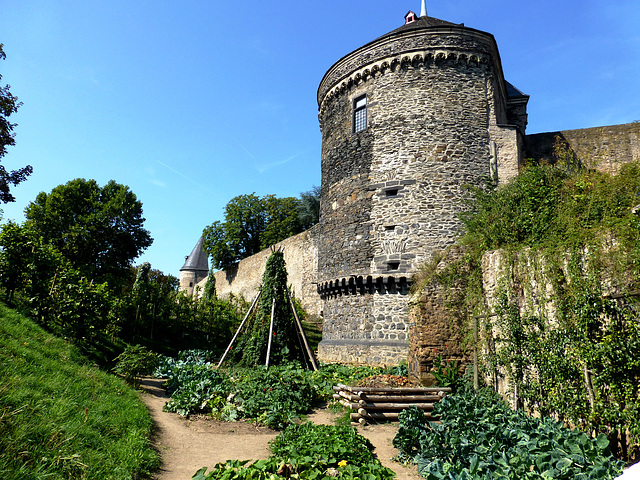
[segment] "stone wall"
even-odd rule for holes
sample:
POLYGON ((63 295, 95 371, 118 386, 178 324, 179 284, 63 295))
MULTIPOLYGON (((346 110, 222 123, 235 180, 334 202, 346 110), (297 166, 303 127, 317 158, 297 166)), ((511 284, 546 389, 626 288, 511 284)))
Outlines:
POLYGON ((325 322, 319 354, 321 360, 379 364, 406 361, 408 351, 407 292, 413 274, 433 253, 454 243, 462 226, 458 216, 464 207, 465 185, 483 185, 493 163, 510 177, 518 169, 518 132, 512 127, 502 126, 509 121, 505 88, 494 38, 487 34, 455 25, 455 27, 418 29, 385 36, 344 57, 327 72, 319 88, 319 117, 322 133, 322 196, 318 248, 318 278, 325 322), (367 123, 365 131, 353 132, 353 105, 364 94, 367 101, 367 123), (372 352, 386 352, 382 357, 372 352))
MULTIPOLYGON (((409 319, 410 324, 408 368, 410 376, 428 386, 432 385, 435 381, 433 374, 436 358, 440 357, 442 362, 457 363, 461 369, 466 365, 472 363, 473 359, 472 352, 463 347, 465 336, 469 334, 469 320, 464 312, 452 304, 457 293, 465 288, 462 281, 457 282, 451 289, 435 281, 430 281, 418 292, 412 298, 409 319)), ((465 252, 463 247, 452 247, 438 263, 435 271, 441 271, 452 263, 460 259, 465 252)))
POLYGON ((557 159, 554 153, 554 144, 558 138, 562 145, 568 147, 585 166, 609 173, 617 173, 621 165, 628 162, 640 160, 640 121, 627 124, 535 134, 525 136, 525 157, 554 164, 557 159))
MULTIPOLYGON (((321 317, 322 311, 321 301, 317 291, 316 279, 317 263, 316 229, 314 227, 306 231, 282 241, 273 247, 278 248, 283 248, 288 276, 288 282, 292 289, 292 294, 298 299, 309 314, 321 317)), ((244 297, 250 303, 256 295, 261 284, 266 262, 271 252, 269 248, 259 253, 242 260, 233 267, 229 269, 215 273, 217 295, 223 298, 231 294, 244 297)), ((206 279, 197 284, 201 292, 204 288, 206 279)))
MULTIPOLYGON (((560 284, 570 282, 568 259, 566 265, 550 265, 544 255, 527 248, 516 253, 499 250, 484 252, 481 262, 483 298, 479 299, 474 312, 465 312, 462 304, 456 302, 456 293, 465 290, 464 271, 458 268, 455 272, 464 274, 450 287, 433 280, 428 282, 411 297, 409 313, 409 375, 427 385, 433 383, 434 361, 439 354, 443 361, 458 362, 460 366, 474 363, 473 339, 476 334, 481 345, 500 349, 502 335, 496 312, 499 302, 505 293, 510 301, 517 305, 523 318, 532 315, 545 319, 553 326, 558 318, 557 306, 554 302, 554 287, 551 278, 561 272, 565 278, 560 284), (474 323, 480 327, 474 332, 474 323)), ((485 382, 491 385, 505 398, 515 401, 508 393, 512 390, 504 368, 493 369, 485 368, 485 382)), ((611 298, 623 298, 622 292, 626 289, 625 285, 615 281, 614 269, 599 272, 602 295, 611 298)), ((465 253, 464 247, 455 246, 447 250, 434 268, 436 272, 441 272, 461 258, 465 253)), ((482 360, 486 351, 478 352, 480 370, 484 370, 482 360)), ((610 240, 610 247, 614 249, 617 242, 610 240)))

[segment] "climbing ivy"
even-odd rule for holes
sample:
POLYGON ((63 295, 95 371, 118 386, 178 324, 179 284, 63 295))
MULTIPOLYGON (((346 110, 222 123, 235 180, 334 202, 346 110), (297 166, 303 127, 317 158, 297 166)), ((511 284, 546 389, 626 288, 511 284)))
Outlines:
POLYGON ((232 350, 235 361, 242 366, 253 366, 266 364, 269 341, 272 307, 274 314, 274 320, 271 335, 271 349, 269 359, 269 365, 277 365, 291 360, 304 361, 299 335, 287 294, 287 274, 283 251, 274 251, 267 260, 261 288, 261 296, 255 314, 249 321, 241 335, 237 346, 232 350))
POLYGON ((636 455, 640 448, 640 323, 638 318, 640 279, 640 218, 636 212, 640 209, 640 163, 631 163, 623 166, 616 176, 579 168, 572 162, 570 167, 530 165, 513 181, 496 189, 470 189, 469 212, 461 217, 466 231, 460 242, 466 246, 465 253, 446 263, 442 254, 425 268, 416 283, 420 288, 435 282, 450 288, 446 304, 453 318, 466 311, 468 332, 474 317, 480 325, 479 345, 485 353, 483 360, 485 377, 496 381, 506 377, 512 403, 518 407, 563 420, 592 434, 607 434, 614 452, 623 459, 636 455), (494 304, 485 306, 481 265, 484 252, 501 249, 502 274, 493 294, 494 304))

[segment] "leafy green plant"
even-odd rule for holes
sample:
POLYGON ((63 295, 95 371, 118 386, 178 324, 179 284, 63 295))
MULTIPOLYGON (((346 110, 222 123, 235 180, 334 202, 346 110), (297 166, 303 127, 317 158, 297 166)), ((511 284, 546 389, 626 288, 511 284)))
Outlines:
POLYGON ((394 440, 394 446, 400 449, 401 459, 416 462, 419 473, 428 480, 445 479, 479 479, 493 478, 518 479, 526 478, 569 479, 611 479, 619 475, 624 464, 611 455, 607 438, 603 434, 593 439, 578 430, 571 430, 550 418, 535 418, 526 416, 523 412, 510 409, 493 391, 484 391, 479 394, 470 393, 447 396, 434 407, 434 414, 439 417, 439 423, 426 423, 416 410, 403 413, 398 434, 394 440))
POLYGON ((299 425, 289 425, 271 444, 271 450, 274 454, 283 458, 293 458, 297 456, 312 457, 316 461, 328 466, 337 466, 340 461, 345 461, 352 464, 371 462, 374 458, 371 443, 359 435, 354 427, 348 426, 317 425, 309 422, 299 425))
POLYGON ((122 375, 126 382, 134 386, 134 388, 138 386, 141 376, 151 374, 156 367, 159 359, 157 354, 153 353, 145 347, 138 345, 133 346, 129 345, 125 349, 116 359, 116 365, 113 369, 115 374, 122 375))
POLYGON ((457 386, 461 380, 461 377, 458 365, 459 361, 447 361, 443 362, 442 355, 438 355, 434 361, 434 369, 432 373, 439 386, 451 388, 454 393, 457 386))
POLYGON ((210 413, 215 403, 219 397, 226 397, 231 388, 228 382, 228 378, 224 374, 213 370, 209 364, 198 364, 180 363, 175 365, 166 383, 167 391, 172 396, 165 406, 164 410, 186 416, 196 413, 210 413))
POLYGON ((275 365, 292 361, 304 362, 307 358, 295 322, 287 294, 287 274, 283 251, 273 251, 267 260, 262 280, 260 300, 255 313, 248 321, 240 335, 237 343, 230 355, 230 360, 235 360, 237 365, 248 367, 260 365, 275 365))
POLYGON ((295 363, 269 367, 216 369, 207 361, 212 357, 205 351, 191 350, 178 353, 179 360, 163 357, 154 373, 158 377, 167 379, 165 386, 171 398, 164 409, 184 416, 197 413, 213 415, 217 418, 232 420, 243 418, 251 419, 275 429, 282 429, 308 412, 318 402, 331 399, 333 392, 332 387, 338 383, 354 383, 358 380, 375 374, 388 373, 391 369, 337 365, 324 365, 317 371, 310 371, 295 363))
POLYGON ((421 452, 422 438, 426 433, 425 420, 424 412, 416 407, 410 407, 403 410, 399 413, 399 426, 398 431, 392 442, 393 446, 399 450, 399 454, 396 456, 396 460, 402 463, 412 463, 421 452))
POLYGON ((312 479, 324 479, 337 478, 342 479, 379 480, 392 479, 395 475, 390 469, 383 467, 373 454, 370 442, 359 434, 353 427, 317 425, 308 423, 300 425, 290 425, 271 444, 272 455, 266 460, 262 460, 251 463, 232 460, 216 465, 208 474, 205 467, 201 469, 192 477, 197 480, 220 479, 258 479, 271 480, 289 478, 312 479))
POLYGON ((299 365, 288 364, 283 366, 264 368, 249 369, 243 372, 242 380, 235 383, 235 397, 234 401, 242 406, 243 414, 249 418, 257 418, 259 422, 276 429, 281 429, 296 419, 302 414, 309 412, 317 400, 308 375, 299 365))

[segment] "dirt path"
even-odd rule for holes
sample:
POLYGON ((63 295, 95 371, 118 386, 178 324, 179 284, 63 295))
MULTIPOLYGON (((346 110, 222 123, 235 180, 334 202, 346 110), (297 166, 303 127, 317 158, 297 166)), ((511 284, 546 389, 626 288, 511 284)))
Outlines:
MULTIPOLYGON (((151 378, 144 378, 142 384, 143 391, 141 398, 149 409, 156 426, 155 445, 162 457, 162 466, 153 480, 189 480, 197 470, 204 466, 210 467, 230 459, 250 460, 265 459, 270 455, 268 444, 279 433, 266 428, 243 422, 235 422, 231 423, 199 418, 188 420, 172 413, 163 412, 162 409, 168 398, 161 386, 162 381, 151 378)), ((399 480, 414 480, 419 478, 414 467, 405 467, 390 460, 397 452, 391 443, 398 427, 393 424, 358 426, 359 432, 371 441, 375 448, 375 453, 383 464, 396 472, 399 480)), ((320 424, 332 424, 334 415, 324 409, 320 409, 307 417, 311 421, 320 424)))
POLYGON ((149 409, 156 426, 155 445, 161 455, 163 465, 153 480, 190 480, 199 468, 206 466, 210 467, 230 459, 251 460, 266 459, 269 455, 268 442, 276 437, 278 433, 264 427, 256 428, 253 424, 242 422, 231 423, 205 419, 188 420, 172 413, 163 412, 162 407, 169 400, 161 386, 162 380, 144 378, 142 384, 144 393, 140 396, 149 409))

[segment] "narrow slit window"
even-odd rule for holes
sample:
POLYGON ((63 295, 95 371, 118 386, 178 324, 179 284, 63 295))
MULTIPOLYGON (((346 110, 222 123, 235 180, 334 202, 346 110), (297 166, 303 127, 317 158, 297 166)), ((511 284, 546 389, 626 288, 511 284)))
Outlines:
POLYGON ((367 99, 366 94, 354 99, 353 107, 354 109, 353 118, 353 129, 354 133, 361 132, 367 128, 367 99))
POLYGON ((386 227, 385 225, 385 230, 388 231, 394 231, 395 229, 395 225, 387 225, 386 227))
POLYGON ((389 189, 385 190, 385 196, 390 197, 395 196, 399 195, 398 194, 399 189, 389 189))

